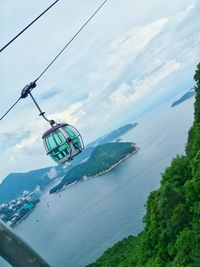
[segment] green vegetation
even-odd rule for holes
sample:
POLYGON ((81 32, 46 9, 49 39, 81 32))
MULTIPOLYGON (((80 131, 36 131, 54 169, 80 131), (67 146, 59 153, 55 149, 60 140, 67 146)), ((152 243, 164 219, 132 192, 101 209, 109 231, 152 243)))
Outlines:
POLYGON ((147 212, 144 219, 145 225, 145 230, 136 237, 130 237, 121 241, 105 252, 102 257, 93 264, 89 265, 91 267, 183 267, 200 267, 200 63, 194 77, 197 84, 195 88, 196 92, 195 113, 195 118, 194 123, 189 133, 185 156, 178 156, 172 161, 171 166, 167 168, 162 177, 160 189, 151 193, 147 202, 147 212))
POLYGON ((124 143, 120 143, 118 142, 116 143, 110 143, 98 146, 95 149, 92 153, 90 157, 87 161, 80 164, 76 166, 69 170, 63 179, 60 184, 50 190, 50 193, 54 193, 62 189, 66 186, 76 181, 79 181, 84 179, 85 178, 95 176, 101 173, 106 171, 121 160, 125 158, 128 154, 130 154, 136 150, 134 149, 136 149, 134 144, 129 142, 124 143))
POLYGON ((125 238, 117 243, 111 248, 107 249, 104 253, 97 261, 98 262, 88 265, 88 267, 124 267, 135 266, 130 264, 132 264, 132 254, 135 247, 136 241, 136 237, 132 236, 127 237, 129 238, 125 238))

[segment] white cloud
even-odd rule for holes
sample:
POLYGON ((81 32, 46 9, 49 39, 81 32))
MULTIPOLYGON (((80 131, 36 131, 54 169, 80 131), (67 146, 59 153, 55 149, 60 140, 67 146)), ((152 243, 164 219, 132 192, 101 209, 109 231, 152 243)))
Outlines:
POLYGON ((113 42, 111 45, 112 52, 108 57, 106 64, 107 69, 114 67, 118 66, 116 65, 126 64, 126 65, 133 60, 137 55, 149 42, 163 30, 166 25, 168 21, 167 17, 149 24, 141 25, 137 25, 127 32, 121 37, 113 42))
POLYGON ((116 89, 114 89, 110 96, 106 98, 102 104, 104 111, 109 117, 106 119, 116 116, 118 112, 123 109, 128 109, 129 105, 137 102, 148 94, 152 91, 157 90, 155 88, 161 81, 167 77, 172 73, 179 70, 182 66, 180 63, 173 60, 168 60, 170 61, 164 62, 155 70, 153 65, 153 71, 149 71, 149 74, 147 74, 141 79, 136 78, 128 83, 130 84, 124 83, 120 84, 116 89))
POLYGON ((12 162, 16 161, 18 157, 18 154, 22 153, 28 148, 32 147, 34 145, 38 138, 37 136, 32 135, 31 137, 23 139, 22 141, 21 139, 21 142, 14 146, 12 150, 12 153, 10 154, 9 161, 12 162))
POLYGON ((181 64, 180 63, 175 61, 176 60, 168 60, 170 61, 163 62, 162 66, 151 74, 146 76, 141 80, 137 80, 133 81, 133 85, 132 85, 136 92, 135 96, 135 100, 140 98, 144 96, 152 90, 155 85, 156 85, 162 80, 175 71, 176 71, 181 68, 181 64))
POLYGON ((55 167, 52 167, 48 173, 47 174, 50 179, 54 179, 57 175, 57 172, 55 167))
MULTIPOLYGON (((98 67, 93 71, 87 74, 86 78, 88 82, 95 86, 99 84, 104 87, 109 84, 114 80, 115 80, 117 75, 118 75, 126 68, 128 64, 134 61, 138 55, 148 44, 152 39, 156 36, 166 27, 168 21, 167 17, 162 19, 158 20, 149 24, 139 25, 133 27, 126 32, 121 36, 113 41, 109 46, 103 58, 98 63, 98 67)), ((91 96, 94 93, 94 97, 96 97, 97 92, 91 92, 91 96)))
POLYGON ((186 9, 186 10, 190 10, 194 8, 196 6, 194 4, 190 4, 186 9))
POLYGON ((54 119, 57 122, 66 122, 70 124, 76 124, 80 117, 84 115, 83 104, 83 102, 77 102, 72 104, 68 107, 68 108, 59 112, 51 114, 50 117, 54 119))
POLYGON ((117 105, 117 107, 124 106, 129 103, 136 91, 135 90, 133 86, 124 83, 120 85, 119 88, 116 89, 106 101, 108 104, 108 105, 113 107, 114 109, 117 105))

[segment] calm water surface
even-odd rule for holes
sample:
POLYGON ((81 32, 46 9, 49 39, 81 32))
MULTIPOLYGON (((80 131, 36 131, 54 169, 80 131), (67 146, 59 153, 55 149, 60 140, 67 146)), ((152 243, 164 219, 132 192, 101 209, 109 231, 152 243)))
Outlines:
POLYGON ((193 118, 193 99, 192 99, 172 109, 167 105, 163 107, 139 121, 139 125, 127 134, 123 136, 123 141, 136 141, 141 150, 108 174, 78 184, 64 191, 59 195, 48 195, 48 192, 43 195, 39 204, 34 212, 14 230, 33 247, 49 262, 52 267, 82 267, 98 258, 104 250, 111 246, 117 241, 131 234, 136 234, 143 229, 142 219, 145 213, 144 205, 150 192, 159 187, 160 175, 169 164, 172 158, 177 154, 184 153, 184 146, 186 142, 188 130, 192 124, 193 118), (46 206, 48 201, 49 207, 46 206))

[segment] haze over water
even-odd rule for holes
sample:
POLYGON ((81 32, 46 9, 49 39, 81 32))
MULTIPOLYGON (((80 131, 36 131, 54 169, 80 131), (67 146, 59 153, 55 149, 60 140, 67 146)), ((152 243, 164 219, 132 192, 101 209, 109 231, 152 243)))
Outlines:
POLYGON ((170 108, 170 104, 168 103, 139 121, 139 125, 122 137, 123 141, 133 141, 141 148, 139 152, 131 157, 126 161, 108 174, 83 182, 77 184, 59 194, 49 195, 47 191, 42 197, 41 201, 34 212, 14 230, 33 247, 49 262, 52 267, 82 267, 98 258, 105 250, 119 240, 131 234, 136 234, 143 230, 143 226, 142 219, 145 213, 144 205, 150 192, 159 187, 160 178, 160 174, 170 163, 173 156, 184 153, 184 147, 187 140, 187 133, 193 122, 193 105, 194 99, 191 99, 174 108, 170 108))

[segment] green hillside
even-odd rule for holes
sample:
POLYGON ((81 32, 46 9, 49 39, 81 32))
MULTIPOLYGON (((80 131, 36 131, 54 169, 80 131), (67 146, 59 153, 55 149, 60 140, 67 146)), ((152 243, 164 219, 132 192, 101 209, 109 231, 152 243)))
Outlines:
MULTIPOLYGON (((24 173, 12 173, 10 174, 6 177, 5 178, 0 185, 0 204, 3 203, 10 201, 18 197, 22 194, 24 190, 33 191, 38 185, 42 191, 43 190, 53 181, 49 178, 47 174, 51 169, 53 167, 46 167, 48 168, 39 169, 24 173)), ((58 167, 55 167, 57 174, 57 176, 60 176, 64 174, 64 170, 60 166, 56 166, 58 167)))
POLYGON ((77 181, 81 180, 85 177, 91 177, 99 174, 107 170, 114 165, 124 158, 129 154, 130 154, 136 150, 134 149, 136 149, 134 144, 130 142, 125 142, 121 143, 120 142, 116 143, 110 143, 102 145, 96 147, 87 161, 77 165, 67 172, 60 184, 50 190, 50 193, 54 193, 57 191, 61 190, 64 186, 74 182, 77 181))
POLYGON ((96 263, 89 265, 91 267, 157 267, 200 267, 200 63, 194 77, 196 84, 195 120, 193 125, 189 132, 188 142, 186 148, 186 156, 178 156, 172 160, 171 166, 166 169, 162 177, 160 189, 150 193, 147 203, 147 212, 144 219, 145 225, 145 230, 136 237, 130 237, 118 243, 106 251, 103 255, 96 263))

